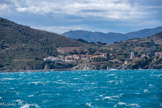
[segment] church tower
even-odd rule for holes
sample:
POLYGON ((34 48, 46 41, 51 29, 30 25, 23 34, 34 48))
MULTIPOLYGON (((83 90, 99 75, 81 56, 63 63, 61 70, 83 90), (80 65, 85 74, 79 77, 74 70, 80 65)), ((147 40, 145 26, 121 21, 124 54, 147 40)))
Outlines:
POLYGON ((133 59, 134 57, 134 50, 131 50, 130 57, 130 59, 133 59))

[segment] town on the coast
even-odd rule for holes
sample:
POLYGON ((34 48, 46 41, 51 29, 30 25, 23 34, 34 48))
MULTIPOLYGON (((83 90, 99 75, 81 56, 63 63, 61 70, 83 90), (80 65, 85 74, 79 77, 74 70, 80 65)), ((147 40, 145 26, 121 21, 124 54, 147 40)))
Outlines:
MULTIPOLYGON (((115 33, 115 37, 113 32, 108 34, 102 33, 103 36, 103 40, 92 41, 88 39, 84 39, 80 37, 76 38, 69 37, 65 34, 60 35, 55 33, 34 29, 27 26, 24 26, 3 18, 0 18, 1 35, 0 46, 0 71, 9 71, 40 70, 94 70, 117 69, 162 69, 162 27, 158 27, 154 28, 137 31, 126 34, 115 33), (110 39, 109 35, 112 35, 112 39, 110 39), (104 42, 105 39, 109 41, 104 42), (122 39, 117 39, 122 37, 122 39)), ((94 37, 96 33, 96 35, 100 37, 101 33, 95 32, 76 31, 74 36, 81 36, 85 37, 92 34, 94 37)), ((70 31, 69 33, 74 33, 74 31, 70 31)))
MULTIPOLYGON (((150 56, 150 54, 148 53, 144 53, 139 56, 135 55, 135 54, 134 50, 131 50, 130 53, 129 58, 126 58, 123 62, 122 64, 121 61, 116 58, 118 55, 119 54, 106 53, 96 52, 92 54, 70 54, 70 52, 78 50, 80 48, 74 47, 65 47, 63 48, 58 48, 57 51, 61 53, 60 54, 56 56, 49 56, 44 58, 44 61, 47 62, 51 62, 60 64, 61 62, 61 64, 68 63, 68 64, 75 63, 79 63, 81 61, 84 63, 97 63, 97 62, 102 64, 103 63, 107 62, 108 64, 111 63, 113 64, 114 60, 117 64, 118 62, 123 67, 127 65, 133 61, 138 61, 145 58, 149 58, 150 56), (109 58, 114 58, 112 59, 109 58)), ((158 57, 158 59, 160 58, 161 60, 162 56, 162 52, 155 52, 154 55, 154 59, 155 61, 158 57)), ((106 70, 106 65, 105 68, 106 70)))

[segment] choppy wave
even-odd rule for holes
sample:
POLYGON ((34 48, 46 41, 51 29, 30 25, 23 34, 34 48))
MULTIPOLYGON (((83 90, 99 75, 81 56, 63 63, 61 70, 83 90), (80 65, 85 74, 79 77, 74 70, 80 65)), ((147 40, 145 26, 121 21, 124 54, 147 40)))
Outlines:
MULTIPOLYGON (((32 107, 37 108, 50 108, 59 107, 63 108, 76 107, 83 107, 96 108, 113 107, 120 108, 118 107, 139 108, 137 107, 144 108, 158 108, 162 107, 161 97, 162 87, 161 83, 162 81, 162 70, 108 70, 104 71, 79 71, 45 72, 24 72, 18 73, 20 72, 12 73, 0 73, 0 101, 4 103, 0 103, 0 108, 9 103, 15 102, 19 108, 28 108, 32 107)), ((6 107, 12 107, 11 105, 6 107)))
POLYGON ((32 107, 37 108, 41 108, 36 104, 26 104, 20 107, 21 108, 30 108, 32 107))
POLYGON ((115 107, 113 108, 126 107, 135 108, 139 108, 141 106, 139 104, 133 103, 127 103, 123 102, 119 102, 113 106, 115 107))
POLYGON ((15 80, 17 78, 0 78, 0 80, 15 80))

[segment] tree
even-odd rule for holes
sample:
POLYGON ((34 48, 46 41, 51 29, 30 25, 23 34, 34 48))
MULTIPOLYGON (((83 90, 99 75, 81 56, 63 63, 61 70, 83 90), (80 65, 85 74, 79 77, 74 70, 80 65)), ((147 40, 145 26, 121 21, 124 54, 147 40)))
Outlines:
POLYGON ((92 55, 97 51, 95 49, 91 48, 88 49, 88 54, 91 55, 92 55))

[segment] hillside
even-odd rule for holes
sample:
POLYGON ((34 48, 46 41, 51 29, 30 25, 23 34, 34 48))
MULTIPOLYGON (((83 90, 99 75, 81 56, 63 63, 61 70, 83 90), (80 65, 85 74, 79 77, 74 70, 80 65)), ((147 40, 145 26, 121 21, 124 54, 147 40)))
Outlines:
POLYGON ((127 34, 117 33, 112 33, 114 32, 108 33, 97 32, 85 31, 79 30, 66 32, 62 34, 64 35, 71 38, 77 39, 81 38, 80 39, 88 40, 86 41, 93 42, 97 42, 99 41, 105 43, 112 43, 120 41, 125 40, 136 38, 144 38, 148 36, 150 36, 159 32, 162 32, 162 26, 158 27, 150 29, 145 29, 133 32, 125 33, 127 34))
POLYGON ((115 44, 109 44, 101 48, 101 50, 106 50, 106 51, 118 55, 115 58, 122 62, 124 62, 117 68, 128 69, 147 69, 162 68, 162 58, 157 58, 156 60, 155 53, 156 52, 162 52, 162 32, 154 35, 150 36, 146 38, 140 38, 132 39, 125 41, 116 42, 115 44), (128 59, 130 58, 130 51, 133 50, 135 55, 136 59, 132 60, 128 59), (127 65, 124 65, 125 60, 126 61, 129 61, 127 65))
MULTIPOLYGON (((106 44, 99 42, 96 43, 92 42, 88 42, 82 39, 73 39, 53 33, 48 32, 39 30, 33 29, 27 26, 20 25, 6 19, 0 18, 0 71, 17 71, 47 69, 72 69, 76 70, 89 69, 106 69, 108 65, 110 68, 121 69, 162 69, 162 58, 155 57, 155 52, 162 52, 162 32, 145 38, 139 38, 131 39, 123 41, 116 42, 113 44, 106 44), (68 62, 54 62, 44 61, 44 58, 49 56, 60 57, 62 56, 64 58, 72 56, 75 57, 81 58, 76 60, 70 59, 71 60, 66 59, 68 62), (130 60, 130 50, 134 50, 135 55, 135 59, 130 60), (69 62, 70 60, 75 62, 69 62), (125 63, 127 60, 127 64, 125 63)), ((110 33, 116 41, 118 39, 118 35, 121 35, 123 38, 123 34, 110 33)), ((97 34, 103 35, 103 33, 96 32, 97 34)))
POLYGON ((44 31, 42 31, 30 28, 30 27, 17 24, 11 21, 1 18, 0 19, 0 70, 5 69, 13 69, 13 67, 16 69, 38 69, 42 68, 43 62, 43 58, 49 56, 53 56, 58 54, 56 48, 61 47, 86 47, 89 45, 84 43, 83 43, 57 34, 44 31))
POLYGON ((146 38, 137 38, 131 39, 124 41, 116 42, 113 44, 108 44, 104 47, 110 50, 112 49, 116 51, 122 51, 124 53, 128 53, 126 52, 130 53, 130 50, 134 50, 135 52, 142 53, 153 53, 154 55, 154 52, 162 51, 162 32, 155 34, 146 38))
POLYGON ((108 44, 104 46, 99 47, 96 51, 97 52, 103 53, 107 53, 107 57, 105 58, 96 58, 86 62, 81 63, 74 67, 73 69, 79 70, 90 69, 107 69, 107 65, 109 68, 120 69, 162 69, 162 57, 158 56, 155 56, 155 52, 162 52, 162 32, 154 35, 150 36, 146 38, 140 38, 132 39, 124 41, 116 42, 113 44, 108 44), (130 59, 130 53, 132 49, 134 52, 134 56, 136 56, 132 59, 130 59))
POLYGON ((148 29, 143 29, 138 31, 126 33, 125 35, 129 38, 127 39, 140 38, 145 38, 145 37, 153 35, 157 33, 162 32, 162 26, 159 26, 159 27, 148 29))

